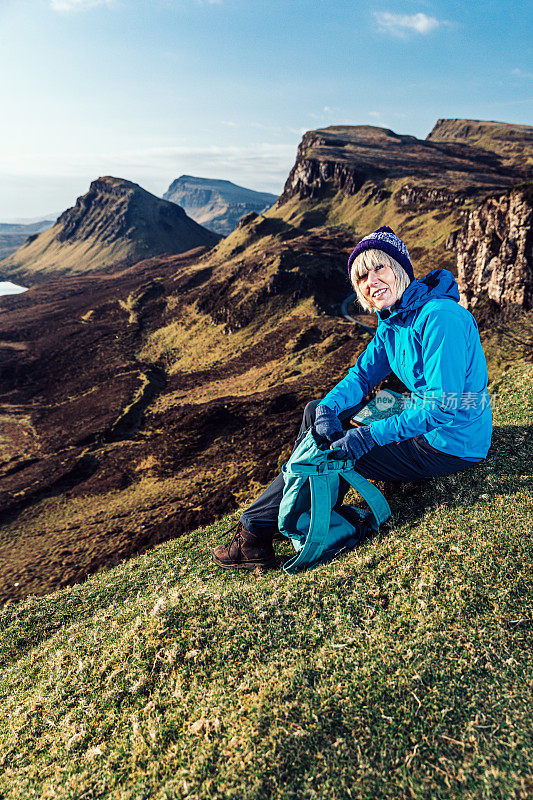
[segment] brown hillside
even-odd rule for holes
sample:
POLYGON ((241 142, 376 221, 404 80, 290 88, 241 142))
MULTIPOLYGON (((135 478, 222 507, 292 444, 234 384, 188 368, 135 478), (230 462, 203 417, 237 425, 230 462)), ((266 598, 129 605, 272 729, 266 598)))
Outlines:
POLYGON ((81 580, 87 574, 166 538, 176 536, 229 512, 275 475, 280 456, 297 429, 302 408, 307 400, 323 393, 342 376, 369 338, 367 333, 318 309, 331 310, 349 291, 344 266, 352 238, 341 232, 323 232, 320 236, 262 221, 272 234, 267 236, 258 219, 239 229, 247 252, 215 252, 202 257, 176 256, 146 260, 122 272, 108 275, 68 277, 32 288, 22 296, 4 299, 0 311, 1 436, 0 505, 4 525, 0 530, 0 599, 44 592, 81 580))

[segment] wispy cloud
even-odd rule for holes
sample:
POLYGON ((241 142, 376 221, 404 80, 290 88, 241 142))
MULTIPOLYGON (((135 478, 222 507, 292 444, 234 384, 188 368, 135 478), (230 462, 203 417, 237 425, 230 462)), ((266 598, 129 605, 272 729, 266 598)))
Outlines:
POLYGON ((515 77, 523 78, 525 79, 529 79, 533 78, 533 73, 525 71, 519 68, 516 68, 512 70, 511 74, 515 77))
POLYGON ((77 155, 58 155, 54 157, 35 152, 15 166, 11 154, 0 153, 0 185, 4 186, 6 179, 21 181, 30 176, 32 180, 45 177, 49 180, 71 180, 82 186, 88 186, 90 181, 101 175, 113 175, 134 181, 156 194, 162 194, 174 178, 181 174, 199 175, 204 177, 225 178, 250 187, 278 193, 283 185, 295 159, 297 142, 285 143, 257 142, 249 145, 201 146, 175 145, 133 149, 118 153, 99 154, 81 153, 77 155))
POLYGON ((386 12, 374 12, 374 17, 378 25, 381 32, 388 33, 396 36, 403 37, 410 33, 416 33, 424 35, 428 34, 440 27, 443 23, 434 17, 431 17, 423 13, 418 13, 413 15, 397 14, 386 12))
POLYGON ((100 5, 110 5, 114 0, 51 0, 50 4, 52 9, 58 11, 65 11, 82 10, 100 5))

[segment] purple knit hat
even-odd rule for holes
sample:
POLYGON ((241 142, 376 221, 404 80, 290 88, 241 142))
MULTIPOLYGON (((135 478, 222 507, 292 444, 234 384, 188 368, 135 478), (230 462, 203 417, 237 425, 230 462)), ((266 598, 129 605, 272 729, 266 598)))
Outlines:
POLYGON ((370 249, 375 249, 383 251, 393 258, 400 264, 407 274, 412 282, 414 279, 414 273, 407 248, 404 242, 387 226, 382 226, 374 232, 363 238, 356 246, 349 258, 348 263, 348 271, 350 276, 353 262, 358 255, 364 251, 370 249))

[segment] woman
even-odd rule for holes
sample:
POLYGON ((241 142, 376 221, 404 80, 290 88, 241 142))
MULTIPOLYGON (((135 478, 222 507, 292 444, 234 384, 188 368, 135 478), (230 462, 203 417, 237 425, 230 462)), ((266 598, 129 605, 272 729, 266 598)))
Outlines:
MULTIPOLYGON (((459 291, 453 275, 446 269, 433 270, 424 279, 416 280, 405 243, 387 227, 381 227, 358 243, 348 261, 349 276, 363 308, 377 313, 378 325, 375 336, 349 372, 322 400, 309 403, 304 412, 298 443, 310 425, 314 424, 316 432, 329 442, 337 457, 354 459, 354 468, 366 478, 389 481, 414 481, 458 472, 485 458, 491 443, 492 417, 487 387, 487 367, 476 323, 471 313, 459 305, 459 291), (345 432, 343 426, 373 388, 393 371, 411 392, 411 400, 401 413, 345 432)), ((283 491, 283 477, 279 475, 241 517, 230 543, 214 548, 213 559, 218 566, 228 568, 272 567, 276 561, 271 539, 277 531, 277 515, 283 491)))

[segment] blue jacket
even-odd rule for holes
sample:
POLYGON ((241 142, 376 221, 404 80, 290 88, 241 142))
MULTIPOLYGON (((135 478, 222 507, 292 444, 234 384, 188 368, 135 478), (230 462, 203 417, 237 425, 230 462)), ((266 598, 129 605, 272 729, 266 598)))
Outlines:
POLYGON ((411 399, 400 413, 371 424, 370 431, 376 443, 382 445, 422 435, 435 449, 472 461, 479 461, 486 457, 491 443, 492 419, 490 400, 487 390, 487 368, 476 322, 471 313, 458 304, 459 294, 456 281, 448 270, 436 269, 422 279, 413 281, 392 309, 378 312, 378 326, 375 336, 345 377, 320 401, 338 414, 356 405, 381 381, 393 371, 411 392, 411 399))

